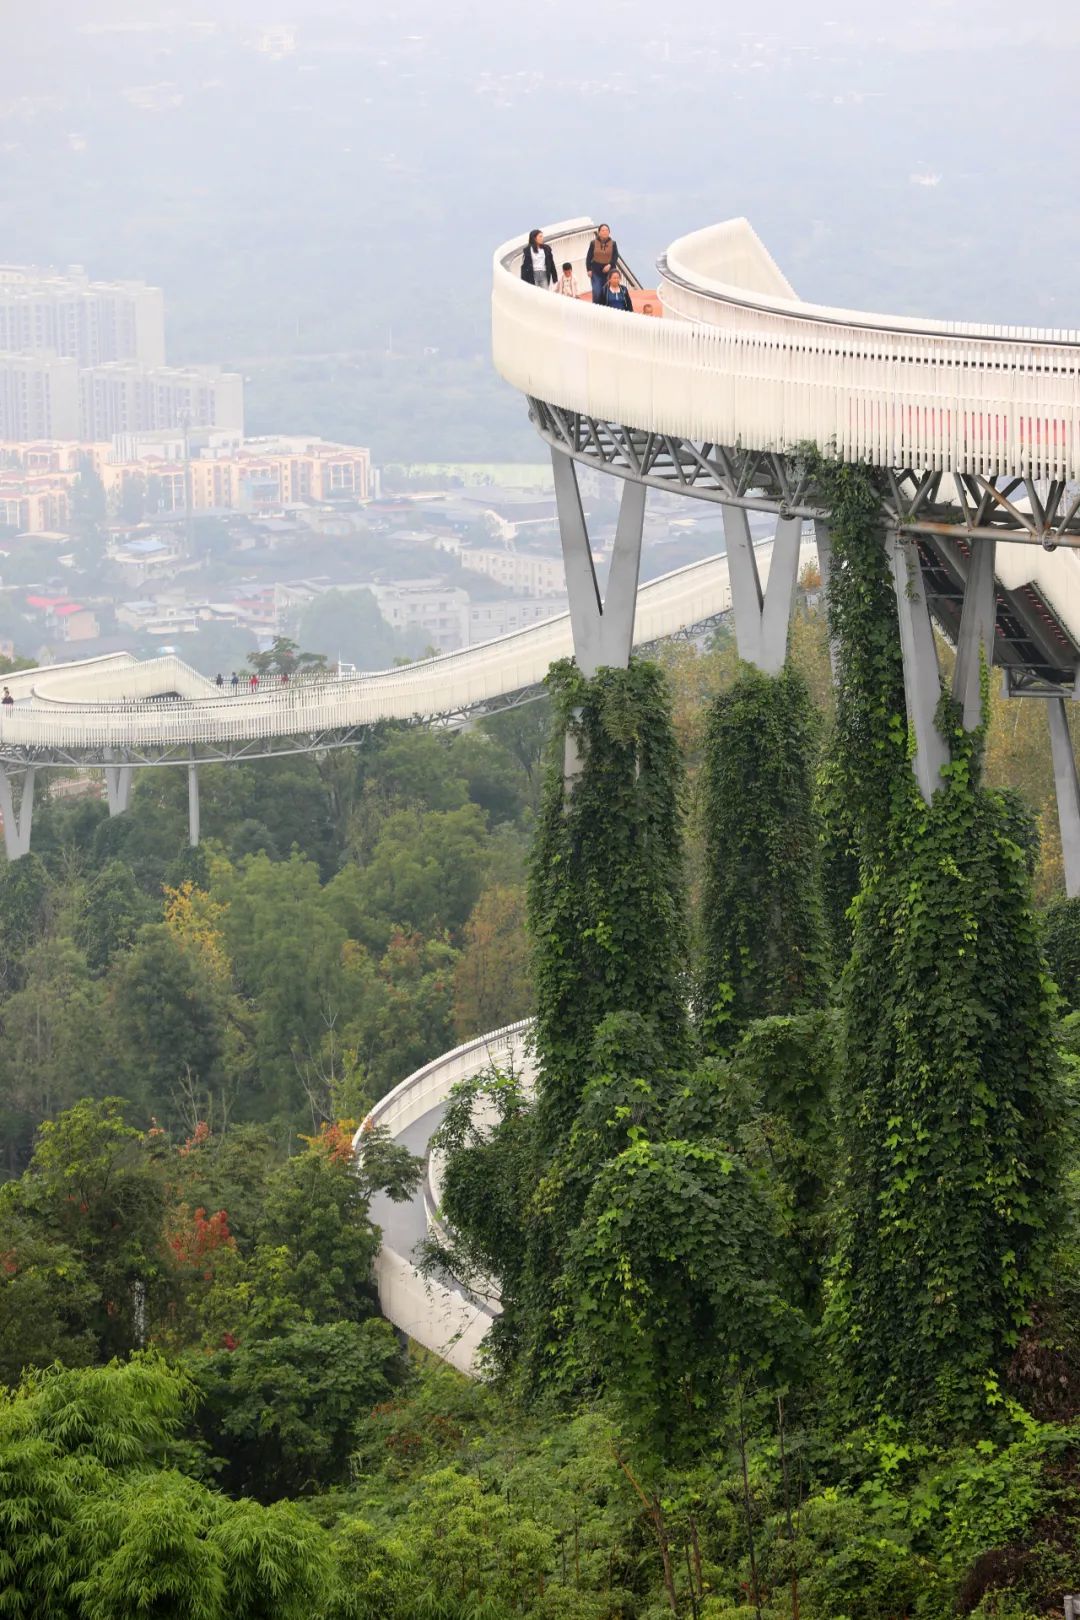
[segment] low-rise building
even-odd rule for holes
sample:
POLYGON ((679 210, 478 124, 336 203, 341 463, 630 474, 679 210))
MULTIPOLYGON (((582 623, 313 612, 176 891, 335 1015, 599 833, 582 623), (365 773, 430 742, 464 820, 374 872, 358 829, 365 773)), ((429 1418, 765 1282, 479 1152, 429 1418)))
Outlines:
POLYGON ((463 568, 486 575, 504 586, 515 595, 538 597, 566 595, 565 567, 561 558, 508 549, 463 547, 458 556, 463 568))
POLYGON ((375 598, 384 619, 394 630, 419 630, 438 651, 451 651, 469 644, 470 627, 469 614, 470 604, 467 592, 462 588, 443 584, 437 580, 416 580, 366 586, 375 598))
POLYGON ((554 598, 534 599, 512 598, 489 602, 472 602, 469 611, 469 634, 470 646, 521 630, 565 611, 568 605, 565 599, 554 598))

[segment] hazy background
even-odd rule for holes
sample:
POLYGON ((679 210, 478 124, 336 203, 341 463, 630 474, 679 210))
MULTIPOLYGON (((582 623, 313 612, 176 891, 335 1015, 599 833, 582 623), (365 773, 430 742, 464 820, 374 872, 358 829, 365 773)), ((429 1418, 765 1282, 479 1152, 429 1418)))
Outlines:
POLYGON ((146 0, 0 0, 0 261, 81 262, 96 277, 142 276, 165 287, 171 360, 219 360, 248 378, 248 431, 310 429, 372 446, 376 459, 536 456, 521 406, 489 373, 487 307, 491 249, 531 225, 584 213, 611 220, 624 253, 641 275, 674 235, 745 212, 803 295, 832 302, 940 315, 1080 326, 1080 211, 1077 206, 1080 9, 1073 0, 1027 5, 916 0, 909 5, 714 2, 500 5, 488 0, 329 3, 325 0, 195 0, 183 9, 146 0))

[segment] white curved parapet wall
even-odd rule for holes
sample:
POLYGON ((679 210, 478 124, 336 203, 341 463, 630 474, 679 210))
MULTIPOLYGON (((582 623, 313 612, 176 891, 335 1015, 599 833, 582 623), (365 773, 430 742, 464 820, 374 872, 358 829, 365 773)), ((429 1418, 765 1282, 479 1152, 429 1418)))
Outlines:
MULTIPOLYGON (((196 747, 334 731, 391 720, 454 714, 507 694, 540 685, 553 662, 573 655, 570 615, 563 614, 501 638, 457 652, 375 674, 295 682, 250 693, 218 695, 213 685, 176 658, 92 670, 90 666, 58 666, 23 673, 15 707, 0 709, 0 749, 70 749, 107 751, 146 747, 196 747), (185 693, 179 702, 153 695, 164 691, 185 693)), ((637 597, 635 645, 648 644, 718 616, 732 606, 727 559, 721 555, 680 569, 642 586, 637 597)), ((767 576, 772 540, 757 547, 762 577, 767 576)))
MULTIPOLYGON (((374 1266, 382 1312, 395 1326, 463 1372, 474 1374, 477 1351, 489 1328, 493 1312, 461 1292, 423 1276, 411 1262, 418 1215, 426 1229, 429 1213, 426 1184, 408 1209, 384 1200, 379 1210, 384 1237, 374 1266)), ((491 1066, 506 1067, 512 1064, 529 1084, 533 1073, 527 1042, 531 1021, 523 1020, 470 1041, 417 1070, 376 1104, 354 1136, 354 1151, 362 1154, 365 1129, 385 1126, 393 1137, 426 1154, 428 1140, 440 1121, 453 1086, 491 1066)))
MULTIPOLYGON (((638 429, 756 450, 787 452, 806 440, 882 467, 1054 479, 1080 478, 1080 333, 942 322, 832 309, 799 301, 746 220, 739 219, 680 238, 662 259, 659 289, 665 319, 635 317, 540 291, 519 279, 518 266, 526 237, 507 242, 495 252, 492 299, 493 351, 496 368, 513 386, 550 404, 638 429)), ((558 255, 582 262, 592 225, 577 219, 546 231, 558 255)))

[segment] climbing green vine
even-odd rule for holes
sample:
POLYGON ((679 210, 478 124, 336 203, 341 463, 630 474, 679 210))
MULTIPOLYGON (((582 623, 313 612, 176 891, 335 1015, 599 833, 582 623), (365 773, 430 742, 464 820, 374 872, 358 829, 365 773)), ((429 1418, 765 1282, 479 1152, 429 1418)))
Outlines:
POLYGON ((1062 1106, 1052 1044, 1053 993, 1041 959, 1026 852, 1018 838, 1015 804, 979 785, 982 732, 965 733, 952 701, 943 697, 938 717, 952 754, 931 806, 922 802, 911 772, 896 611, 883 548, 877 486, 869 470, 822 461, 818 472, 832 511, 833 569, 830 584, 830 624, 839 655, 835 772, 856 828, 862 885, 852 911, 853 950, 843 980, 845 1053, 839 1113, 844 1135, 843 1207, 828 1316, 837 1363, 857 1408, 970 1422, 1010 1355, 1040 1284, 1053 1214, 1062 1106))
POLYGON ((664 676, 654 664, 633 660, 627 670, 605 668, 588 680, 569 662, 554 666, 547 680, 554 699, 552 742, 529 879, 529 909, 537 1006, 536 1045, 542 1068, 540 1110, 551 1149, 565 1139, 576 1116, 594 1030, 607 1013, 630 1008, 652 1023, 673 1065, 686 1053, 686 946, 681 839, 681 767, 664 676), (579 764, 571 785, 564 779, 563 735, 570 739, 579 764))
POLYGON ((752 1019, 803 1011, 825 1004, 829 978, 820 885, 819 832, 814 806, 813 781, 818 722, 805 680, 789 661, 778 677, 744 665, 734 685, 714 701, 709 718, 702 800, 706 857, 702 926, 704 966, 698 998, 702 1030, 709 1045, 728 1046, 752 1019))

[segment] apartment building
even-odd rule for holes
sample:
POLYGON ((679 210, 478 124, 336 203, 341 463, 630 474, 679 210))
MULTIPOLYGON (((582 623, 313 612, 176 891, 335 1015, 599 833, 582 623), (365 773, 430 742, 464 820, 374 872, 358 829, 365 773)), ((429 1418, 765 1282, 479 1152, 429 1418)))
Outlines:
POLYGON ((21 533, 37 534, 67 530, 71 516, 71 480, 52 474, 27 474, 0 469, 0 526, 8 526, 21 533))
POLYGON ((75 359, 44 355, 0 352, 0 441, 32 441, 46 439, 78 439, 80 434, 79 372, 75 359))
POLYGON ((130 478, 153 479, 161 510, 182 511, 185 507, 185 478, 189 478, 193 511, 245 511, 338 500, 362 501, 368 499, 372 475, 369 449, 331 443, 315 438, 242 440, 207 447, 186 466, 171 456, 150 455, 101 467, 101 475, 108 493, 120 492, 130 478))
POLYGON ((79 435, 86 440, 105 439, 128 433, 174 429, 180 427, 220 429, 243 436, 243 378, 215 367, 152 367, 126 362, 111 362, 81 370, 79 374, 79 435))
POLYGON ((32 267, 0 266, 0 350, 52 355, 73 359, 83 368, 113 361, 137 361, 151 367, 165 364, 164 305, 162 291, 140 281, 92 282, 79 266, 64 272, 32 267))
POLYGON ((458 558, 463 568, 486 575, 503 585, 513 594, 534 597, 566 595, 565 567, 560 558, 496 548, 474 548, 462 547, 458 558))

